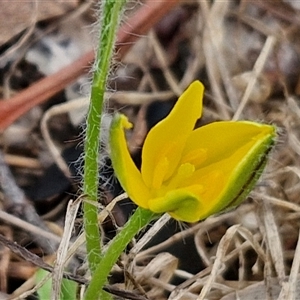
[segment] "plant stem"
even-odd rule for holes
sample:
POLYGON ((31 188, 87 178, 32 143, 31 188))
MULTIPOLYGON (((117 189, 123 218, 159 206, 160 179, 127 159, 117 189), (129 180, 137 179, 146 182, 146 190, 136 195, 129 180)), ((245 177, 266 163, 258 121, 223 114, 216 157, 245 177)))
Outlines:
POLYGON ((113 266, 121 254, 136 234, 152 220, 158 217, 158 215, 148 210, 139 207, 120 231, 111 242, 107 250, 104 254, 94 273, 85 295, 85 300, 94 300, 103 299, 103 296, 107 292, 103 292, 102 288, 107 281, 107 278, 113 266), (102 297, 99 299, 99 294, 102 290, 102 297))
MULTIPOLYGON (((104 100, 104 94, 111 60, 114 48, 114 44, 119 22, 120 15, 126 0, 103 0, 100 8, 101 28, 98 49, 91 91, 91 101, 87 117, 86 136, 85 140, 84 159, 83 192, 89 200, 97 202, 98 196, 98 175, 99 169, 98 165, 100 142, 100 130, 101 118, 104 100)), ((85 202, 83 207, 84 213, 84 227, 86 238, 86 243, 89 267, 92 275, 100 261, 101 255, 100 232, 97 217, 97 206, 90 203, 85 202)))

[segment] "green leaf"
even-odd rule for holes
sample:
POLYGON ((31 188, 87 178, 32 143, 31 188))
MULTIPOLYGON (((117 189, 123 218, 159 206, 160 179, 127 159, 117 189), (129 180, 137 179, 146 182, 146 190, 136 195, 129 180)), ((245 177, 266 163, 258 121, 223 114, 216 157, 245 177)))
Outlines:
MULTIPOLYGON (((76 299, 77 287, 77 283, 73 281, 67 279, 63 279, 62 282, 60 299, 58 300, 72 300, 76 299)), ((37 292, 40 300, 51 299, 52 287, 52 278, 49 278, 37 292)), ((36 284, 40 283, 42 281, 48 276, 49 272, 42 269, 39 269, 36 273, 36 284)))

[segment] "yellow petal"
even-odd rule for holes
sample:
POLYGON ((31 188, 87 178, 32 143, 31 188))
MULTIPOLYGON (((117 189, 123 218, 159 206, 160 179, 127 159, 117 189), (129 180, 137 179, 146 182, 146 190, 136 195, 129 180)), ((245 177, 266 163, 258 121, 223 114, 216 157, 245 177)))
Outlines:
POLYGON ((113 119, 110 131, 110 138, 111 156, 112 164, 118 179, 121 185, 131 199, 133 201, 138 205, 144 208, 148 209, 148 201, 150 197, 150 193, 148 189, 144 183, 140 172, 137 168, 132 159, 128 150, 124 130, 129 128, 132 126, 124 115, 117 114, 113 119))
POLYGON ((203 209, 199 214, 199 220, 207 217, 212 214, 233 206, 239 204, 250 191, 258 179, 265 165, 266 159, 269 152, 272 147, 276 134, 274 126, 265 125, 252 122, 216 122, 200 128, 194 131, 189 138, 186 145, 183 156, 183 163, 194 163, 196 167, 196 171, 187 179, 181 185, 185 187, 199 183, 203 184, 203 189, 197 196, 202 202, 203 209), (202 156, 198 162, 194 155, 189 155, 189 152, 194 152, 197 148, 201 149, 200 153, 206 152, 207 156, 204 161, 202 156), (192 161, 187 159, 192 156, 192 161))
MULTIPOLYGON (((198 128, 192 132, 186 142, 184 150, 182 154, 182 159, 181 163, 184 163, 188 162, 194 164, 196 168, 201 168, 224 159, 233 155, 242 147, 249 143, 251 144, 261 143, 266 138, 268 139, 270 136, 275 137, 275 130, 273 126, 247 121, 218 121, 198 128)), ((235 156, 236 160, 238 161, 242 158, 235 156)))
POLYGON ((193 193, 196 188, 201 189, 201 186, 195 186, 189 190, 185 189, 181 189, 169 191, 167 194, 162 197, 154 198, 149 201, 149 209, 156 213, 162 213, 167 212, 174 218, 178 220, 189 222, 195 222, 199 220, 199 213, 202 209, 202 205, 197 196, 193 193))
POLYGON ((143 179, 146 184, 150 189, 154 187, 159 188, 163 181, 167 180, 173 173, 177 167, 180 160, 182 151, 184 147, 186 140, 193 129, 197 120, 201 116, 202 110, 202 100, 204 88, 202 84, 198 81, 194 81, 180 97, 176 103, 170 114, 151 129, 147 136, 143 147, 142 156, 142 164, 141 171, 143 179), (155 174, 160 174, 159 181, 156 177, 155 174), (164 168, 160 170, 160 166, 164 166, 164 168))

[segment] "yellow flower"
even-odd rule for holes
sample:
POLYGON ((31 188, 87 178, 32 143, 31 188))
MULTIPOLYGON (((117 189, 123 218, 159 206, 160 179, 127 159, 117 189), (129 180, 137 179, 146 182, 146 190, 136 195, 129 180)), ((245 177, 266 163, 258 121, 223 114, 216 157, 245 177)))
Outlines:
POLYGON ((204 86, 198 81, 194 81, 181 96, 168 116, 150 130, 143 145, 141 171, 136 167, 128 150, 124 130, 133 127, 124 115, 117 114, 113 120, 110 133, 111 156, 113 167, 122 186, 132 200, 139 206, 157 213, 167 212, 176 219, 188 222, 194 222, 205 218, 213 214, 237 205, 246 197, 258 179, 266 163, 267 156, 272 147, 276 134, 275 126, 246 121, 224 121, 216 122, 194 129, 195 123, 202 113, 202 101, 204 86))

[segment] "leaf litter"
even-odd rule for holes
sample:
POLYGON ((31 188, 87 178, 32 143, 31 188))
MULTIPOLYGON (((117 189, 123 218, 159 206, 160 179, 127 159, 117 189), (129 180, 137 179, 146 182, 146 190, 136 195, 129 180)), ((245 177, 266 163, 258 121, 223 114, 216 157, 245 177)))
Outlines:
MULTIPOLYGON (((201 79, 206 87, 204 115, 198 126, 216 120, 245 119, 275 124, 278 128, 279 136, 267 167, 258 185, 245 202, 233 211, 211 217, 198 224, 179 224, 164 216, 130 246, 120 259, 120 263, 114 267, 110 284, 107 288, 117 294, 118 299, 176 299, 180 300, 199 299, 300 299, 299 279, 299 210, 300 175, 299 166, 299 115, 299 83, 300 47, 296 33, 299 27, 298 10, 290 1, 267 2, 263 1, 189 1, 178 5, 133 46, 121 62, 116 64, 111 74, 110 88, 117 91, 108 91, 107 118, 103 122, 105 128, 109 125, 109 114, 115 110, 125 112, 136 127, 128 136, 129 146, 138 165, 141 146, 149 128, 168 113, 177 96, 195 79, 201 79)), ((23 192, 43 176, 52 164, 63 173, 70 162, 65 160, 61 154, 67 146, 78 147, 82 140, 78 123, 69 125, 71 116, 79 114, 80 119, 88 104, 87 95, 82 94, 82 81, 79 81, 67 103, 64 96, 35 108, 2 133, 1 144, 4 159, 11 169, 13 176, 10 180, 23 192), (37 125, 42 121, 42 129, 37 125)), ((31 220, 26 219, 23 209, 19 215, 8 210, 5 203, 13 204, 13 198, 1 188, 2 212, 13 215, 11 219, 0 216, 6 240, 15 241, 25 249, 31 250, 47 261, 46 250, 38 241, 39 236, 44 234, 55 246, 61 236, 67 236, 62 242, 68 250, 55 268, 60 275, 70 260, 69 270, 76 271, 88 282, 90 276, 86 273, 84 239, 80 234, 81 216, 74 212, 75 224, 63 235, 65 215, 68 201, 80 195, 80 172, 72 175, 68 189, 64 192, 36 202, 29 198, 21 204, 35 209, 30 212, 42 220, 51 212, 49 220, 33 225, 41 231, 30 229, 31 220), (41 227, 42 223, 56 225, 56 231, 41 227), (14 222, 13 216, 24 222, 19 225, 14 222)), ((112 217, 110 222, 99 216, 109 241, 109 233, 123 224, 130 213, 130 206, 125 199, 111 202, 121 191, 114 187, 109 166, 102 169, 103 177, 100 181, 105 194, 102 204, 108 205, 102 213, 112 217)), ((22 277, 24 283, 19 287, 1 284, 1 291, 6 298, 20 299, 35 291, 31 271, 22 277)), ((13 281, 9 270, 16 260, 15 251, 11 249, 10 255, 1 251, 1 265, 4 271, 0 275, 9 282, 13 281)), ((103 164, 108 162, 105 135, 103 141, 103 164)), ((93 18, 86 12, 81 16, 87 25, 93 18)), ((11 81, 22 70, 14 69, 11 81)), ((19 266, 24 265, 29 256, 19 262, 19 266)), ((32 265, 44 267, 35 260, 32 265)), ((5 76, 5 69, 1 69, 1 77, 5 76)), ((21 277, 21 272, 14 274, 15 278, 21 277)), ((23 88, 19 86, 13 93, 23 88)))

